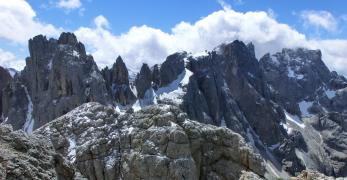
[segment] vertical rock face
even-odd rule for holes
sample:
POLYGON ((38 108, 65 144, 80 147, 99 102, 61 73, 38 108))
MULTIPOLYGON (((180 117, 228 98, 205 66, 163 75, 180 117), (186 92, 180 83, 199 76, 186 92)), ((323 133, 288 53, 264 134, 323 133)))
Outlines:
MULTIPOLYGON (((44 36, 40 35, 33 38, 29 42, 30 57, 26 59, 26 66, 19 76, 15 78, 15 82, 6 89, 5 105, 10 108, 5 113, 9 118, 7 123, 16 124, 26 124, 26 126, 31 126, 35 129, 55 118, 64 114, 83 103, 93 101, 97 101, 103 103, 107 103, 108 98, 108 94, 106 89, 105 82, 92 56, 86 55, 85 49, 83 44, 78 42, 74 34, 70 33, 62 33, 58 40, 52 39, 47 40, 44 36), (26 110, 26 117, 25 121, 16 117, 22 117, 26 110), (23 99, 18 99, 18 96, 12 96, 19 93, 23 99), (15 107, 17 111, 10 109, 15 107), (22 107, 26 104, 26 108, 22 107)), ((15 129, 26 127, 14 126, 15 129)))
POLYGON ((250 126, 261 138, 268 145, 274 144, 280 141, 284 136, 279 127, 279 122, 283 116, 282 112, 277 110, 277 106, 268 99, 268 91, 262 78, 262 73, 257 60, 255 59, 254 52, 249 51, 249 48, 240 41, 234 41, 233 43, 220 46, 218 52, 214 51, 205 56, 198 57, 197 59, 191 58, 188 67, 194 74, 190 80, 188 87, 188 91, 185 98, 184 106, 189 116, 200 121, 216 125, 224 125, 242 134, 246 134, 250 126))
POLYGON ((3 94, 2 92, 3 90, 11 80, 12 78, 9 72, 4 68, 0 66, 0 122, 4 121, 6 119, 2 119, 5 117, 3 116, 2 115, 3 110, 2 103, 2 94, 3 94))
POLYGON ((160 80, 161 82, 160 74, 160 70, 158 65, 157 64, 153 66, 152 71, 152 75, 153 89, 157 90, 160 86, 160 80))
POLYGON ((108 67, 102 70, 102 74, 106 82, 106 86, 109 92, 112 96, 114 101, 124 106, 127 105, 131 104, 136 100, 136 96, 134 94, 131 90, 129 83, 129 76, 128 71, 125 64, 120 56, 116 59, 116 63, 113 65, 112 69, 108 69, 108 67))
POLYGON ((167 58, 163 64, 161 66, 160 71, 160 75, 161 81, 160 86, 162 87, 167 85, 176 79, 177 79, 177 76, 183 72, 185 66, 184 63, 184 59, 187 55, 186 51, 182 53, 176 53, 169 56, 167 58))
POLYGON ((140 72, 137 76, 135 82, 136 87, 137 91, 137 97, 140 99, 144 98, 146 91, 152 87, 152 73, 148 65, 147 64, 143 64, 143 65, 141 68, 140 72))

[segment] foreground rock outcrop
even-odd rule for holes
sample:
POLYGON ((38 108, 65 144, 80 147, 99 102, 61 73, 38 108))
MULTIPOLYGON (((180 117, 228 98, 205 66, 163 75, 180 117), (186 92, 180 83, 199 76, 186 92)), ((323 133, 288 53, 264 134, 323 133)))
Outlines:
POLYGON ((61 156, 55 153, 52 145, 50 141, 42 136, 29 136, 23 131, 13 131, 11 125, 0 125, 0 179, 41 179, 45 180, 54 179, 70 179, 74 176, 69 177, 68 173, 64 172, 64 168, 66 171, 69 167, 61 161, 58 160, 61 156))
POLYGON ((48 137, 52 141, 55 151, 64 156, 74 168, 74 172, 79 172, 88 179, 238 179, 244 171, 251 171, 263 178, 266 172, 261 157, 253 152, 241 136, 225 128, 221 128, 188 120, 180 110, 172 106, 166 106, 162 107, 152 106, 135 113, 120 115, 112 108, 96 103, 89 103, 81 106, 37 130, 35 134, 48 137))

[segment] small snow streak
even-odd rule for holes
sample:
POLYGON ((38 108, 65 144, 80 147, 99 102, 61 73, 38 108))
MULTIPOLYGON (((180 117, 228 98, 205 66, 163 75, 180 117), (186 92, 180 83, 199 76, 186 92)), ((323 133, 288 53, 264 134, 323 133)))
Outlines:
POLYGON ((28 101, 27 113, 26 117, 26 121, 24 125, 23 129, 26 133, 31 134, 33 130, 34 122, 34 120, 32 116, 33 108, 33 104, 31 100, 31 98, 29 94, 26 86, 22 85, 23 89, 24 88, 28 101))

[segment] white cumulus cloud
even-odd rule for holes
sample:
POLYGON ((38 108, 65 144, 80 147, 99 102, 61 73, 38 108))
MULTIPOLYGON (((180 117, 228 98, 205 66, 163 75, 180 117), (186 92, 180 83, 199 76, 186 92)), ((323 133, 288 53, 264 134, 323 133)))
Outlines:
MULTIPOLYGON (((253 42, 256 48, 256 54, 258 58, 269 52, 272 53, 279 51, 283 48, 287 48, 304 47, 312 49, 321 49, 325 63, 332 69, 346 75, 347 73, 347 39, 310 39, 290 26, 279 22, 274 17, 272 11, 267 12, 263 11, 252 11, 244 13, 235 11, 225 3, 223 9, 212 13, 195 22, 181 22, 174 26, 169 32, 165 32, 159 29, 144 25, 131 27, 128 31, 121 34, 113 34, 111 31, 112 24, 103 15, 97 16, 94 20, 94 25, 90 27, 80 27, 74 31, 80 41, 86 45, 87 51, 93 55, 99 67, 103 67, 112 65, 118 55, 121 55, 130 69, 137 72, 143 63, 147 63, 151 65, 163 62, 168 55, 178 51, 186 51, 195 53, 207 50, 212 50, 222 43, 229 43, 237 39, 246 42, 244 43, 253 42)), ((38 34, 44 34, 50 36, 57 36, 61 30, 50 24, 43 23, 37 20, 35 12, 27 2, 23 0, 0 0, 0 39, 4 39, 8 41, 25 45, 28 39, 38 34)), ((1 49, 0 54, 0 65, 20 69, 24 66, 24 60, 17 59, 14 54, 1 49)), ((319 26, 327 26, 328 21, 319 26)))
POLYGON ((267 12, 259 11, 242 13, 225 7, 223 10, 217 11, 201 19, 194 23, 182 22, 173 27, 170 32, 163 32, 162 30, 146 26, 132 27, 128 32, 118 35, 114 34, 107 28, 110 24, 105 17, 99 16, 94 20, 95 27, 81 27, 75 31, 80 41, 84 42, 100 67, 113 64, 117 56, 121 55, 129 68, 135 71, 139 69, 144 62, 150 65, 163 62, 169 54, 179 51, 186 51, 195 53, 207 50, 211 50, 222 43, 227 43, 237 39, 244 41, 245 43, 252 42, 255 44, 257 57, 259 58, 268 52, 273 53, 279 51, 283 48, 288 48, 303 47, 315 49, 321 49, 323 54, 323 59, 330 68, 344 74, 347 74, 347 68, 346 63, 347 51, 345 51, 347 44, 347 40, 340 39, 332 40, 318 40, 309 39, 303 34, 286 24, 281 23, 274 19, 272 15, 267 12))
POLYGON ((79 8, 83 5, 82 4, 80 0, 59 0, 57 4, 58 6, 58 7, 70 10, 79 8))
POLYGON ((17 59, 15 55, 10 52, 4 50, 0 48, 0 64, 2 67, 9 68, 13 68, 20 69, 25 66, 25 61, 22 59, 17 59))
POLYGON ((336 19, 330 12, 326 11, 314 11, 310 10, 308 11, 302 11, 300 14, 301 19, 304 21, 305 26, 312 26, 316 28, 322 28, 328 31, 329 31, 333 32, 337 30, 338 26, 338 23, 336 19))
POLYGON ((42 23, 36 19, 36 14, 29 4, 24 0, 0 0, 0 38, 3 39, 8 40, 12 42, 22 44, 26 44, 29 39, 34 36, 38 34, 44 34, 49 36, 53 36, 58 34, 60 31, 51 24, 42 23))

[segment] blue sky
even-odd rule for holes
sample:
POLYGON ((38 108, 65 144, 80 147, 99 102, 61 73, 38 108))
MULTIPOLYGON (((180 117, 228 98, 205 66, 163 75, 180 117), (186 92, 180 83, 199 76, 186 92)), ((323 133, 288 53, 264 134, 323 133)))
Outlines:
POLYGON ((108 0, 17 0, 0 0, 0 26, 9 28, 0 30, 0 66, 23 68, 23 60, 28 54, 26 40, 37 34, 45 34, 50 37, 57 37, 61 31, 73 31, 77 36, 87 47, 88 52, 92 54, 100 67, 112 64, 116 56, 122 55, 130 69, 136 70, 144 62, 151 64, 158 63, 164 60, 167 55, 176 51, 185 50, 194 53, 212 49, 221 43, 229 42, 236 39, 240 39, 246 42, 251 41, 255 43, 258 58, 267 52, 273 53, 285 47, 293 48, 300 46, 322 50, 324 60, 330 68, 347 75, 347 54, 341 51, 346 51, 347 43, 347 1, 299 0, 284 1, 274 0, 207 0, 174 0, 170 1, 156 0, 108 0), (333 45, 338 49, 332 49, 333 45))
MULTIPOLYGON (((147 25, 168 32, 178 23, 182 21, 186 21, 192 23, 222 8, 220 4, 217 0, 174 0, 170 1, 156 0, 148 0, 150 1, 141 0, 81 0, 82 6, 76 9, 67 9, 57 8, 54 3, 56 1, 38 0, 28 0, 31 6, 36 10, 38 18, 44 22, 48 22, 60 27, 73 30, 81 26, 90 26, 94 18, 101 14, 107 18, 112 25, 112 32, 118 34, 126 32, 133 26, 147 25)), ((326 11, 337 17, 347 14, 347 1, 339 0, 332 1, 322 0, 293 0, 289 1, 267 0, 224 0, 234 9, 239 12, 258 11, 273 11, 277 20, 290 25, 309 36, 317 38, 340 38, 347 37, 346 27, 342 27, 341 31, 331 33, 327 33, 322 30, 321 34, 317 35, 312 28, 305 28, 302 21, 299 17, 300 12, 305 10, 326 11)))

